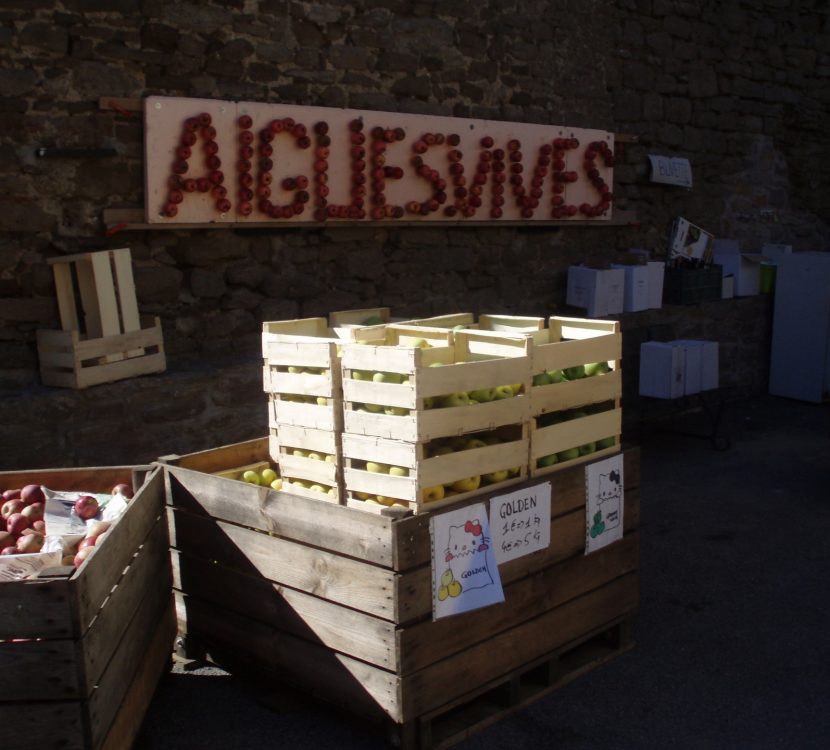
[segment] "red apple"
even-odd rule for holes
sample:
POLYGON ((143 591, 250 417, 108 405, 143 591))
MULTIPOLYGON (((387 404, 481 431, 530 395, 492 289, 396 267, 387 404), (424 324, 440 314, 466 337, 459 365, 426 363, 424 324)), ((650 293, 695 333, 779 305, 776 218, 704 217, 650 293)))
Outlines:
POLYGON ((18 538, 16 546, 20 554, 32 554, 41 552, 44 542, 43 536, 37 533, 30 534, 24 534, 18 538))
POLYGON ((29 519, 21 513, 13 513, 7 520, 7 531, 15 537, 19 537, 23 531, 31 526, 31 523, 29 519))
POLYGON ((32 524, 32 529, 40 533, 45 535, 46 530, 45 526, 45 522, 42 518, 38 520, 35 520, 32 524))
POLYGON ((88 524, 85 536, 88 538, 93 537, 98 537, 110 529, 111 523, 107 521, 93 521, 92 523, 88 524))
POLYGON ((94 547, 85 547, 84 549, 80 549, 76 554, 73 559, 73 563, 76 567, 80 567, 84 560, 91 555, 94 550, 94 547))
POLYGON ((0 533, 0 549, 4 549, 15 544, 15 539, 13 535, 3 529, 0 533))
POLYGON ((97 540, 97 535, 92 537, 86 537, 82 539, 78 546, 78 551, 94 546, 97 540))
POLYGON ((36 502, 24 507, 20 512, 25 516, 29 518, 32 523, 39 520, 42 520, 44 515, 44 505, 40 502, 36 502))
POLYGON ((86 520, 93 518, 99 513, 99 504, 95 497, 88 495, 82 495, 77 498, 74 507, 74 509, 79 518, 86 520))
POLYGON ((1 552, 0 550, 0 555, 6 556, 11 555, 15 555, 19 554, 16 546, 11 546, 3 548, 1 552))
POLYGON ((2 497, 3 501, 6 501, 19 498, 21 494, 21 488, 15 489, 7 489, 2 493, 2 497))
POLYGON ((20 498, 7 500, 0 509, 0 515, 5 520, 15 513, 19 513, 25 506, 25 504, 20 498))

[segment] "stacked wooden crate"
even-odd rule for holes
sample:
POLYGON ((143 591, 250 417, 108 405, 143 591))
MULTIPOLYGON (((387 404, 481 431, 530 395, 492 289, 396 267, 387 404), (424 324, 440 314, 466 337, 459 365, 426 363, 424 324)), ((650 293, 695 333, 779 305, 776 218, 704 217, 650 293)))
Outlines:
POLYGON ((530 392, 530 476, 549 473, 570 464, 583 462, 619 450, 622 420, 621 411, 622 382, 621 361, 622 340, 619 322, 553 316, 547 328, 533 333, 532 360, 533 385, 530 392))
POLYGON ((344 418, 343 451, 345 460, 344 479, 348 504, 363 509, 401 506, 417 513, 459 501, 483 489, 519 482, 527 476, 530 363, 527 336, 490 335, 480 331, 461 331, 423 326, 388 325, 384 343, 344 344, 342 357, 344 418))

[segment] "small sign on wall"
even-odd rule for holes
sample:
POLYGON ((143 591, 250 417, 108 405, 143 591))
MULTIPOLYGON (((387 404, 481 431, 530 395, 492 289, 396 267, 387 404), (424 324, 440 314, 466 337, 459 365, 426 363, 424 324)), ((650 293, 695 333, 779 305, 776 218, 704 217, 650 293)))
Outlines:
POLYGON ((651 182, 692 188, 692 172, 689 160, 681 157, 670 157, 648 154, 651 166, 651 182))
POLYGON ((586 468, 586 536, 585 555, 589 554, 623 537, 624 492, 623 454, 616 454, 606 459, 590 464, 586 468))

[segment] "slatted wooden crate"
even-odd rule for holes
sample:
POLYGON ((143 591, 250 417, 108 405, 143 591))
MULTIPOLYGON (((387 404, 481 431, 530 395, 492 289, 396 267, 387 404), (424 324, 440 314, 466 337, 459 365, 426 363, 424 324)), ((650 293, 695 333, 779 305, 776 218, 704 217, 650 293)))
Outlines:
POLYGON ((391 322, 391 309, 387 307, 378 307, 329 312, 328 320, 330 328, 335 331, 338 337, 347 339, 360 338, 382 338, 383 327, 391 322))
POLYGON ((457 439, 418 443, 347 433, 343 433, 344 481, 348 505, 365 510, 378 510, 386 505, 403 506, 417 513, 456 503, 484 488, 490 491, 519 482, 526 478, 529 443, 527 422, 482 433, 472 433, 457 439))
POLYGON ((344 399, 344 432, 382 437, 413 443, 496 428, 503 425, 524 423, 527 419, 530 363, 526 338, 490 335, 484 332, 453 331, 417 326, 393 325, 387 327, 387 342, 384 346, 371 343, 344 346, 342 355, 344 399), (467 404, 463 399, 456 399, 457 405, 439 407, 442 397, 494 388, 509 389, 486 403, 467 404), (394 382, 376 382, 367 376, 376 373, 390 373, 394 382), (426 348, 408 345, 420 340, 433 345, 426 348))
MULTIPOLYGON (((132 746, 157 685, 171 661, 176 631, 172 594, 163 472, 159 469, 151 473, 101 543, 80 567, 60 567, 43 570, 36 579, 0 582, 0 721, 4 746, 58 748, 69 750, 120 750, 132 746)), ((117 483, 133 483, 133 467, 80 468, 0 473, 0 485, 5 489, 37 482, 53 490, 107 492, 117 483)))
POLYGON ((279 465, 284 489, 297 494, 335 502, 342 502, 345 498, 343 491, 343 464, 341 434, 332 431, 282 424, 276 429, 272 429, 269 442, 270 455, 279 465))
POLYGON ((43 384, 78 389, 140 375, 163 372, 166 368, 161 322, 157 317, 139 317, 129 248, 58 257, 48 260, 53 269, 62 330, 38 330, 37 339, 41 376, 43 384))
MULTIPOLYGON (((166 466, 175 593, 181 641, 234 672, 302 690, 386 726, 404 748, 444 746, 470 733, 477 723, 472 717, 453 727, 452 720, 461 704, 474 704, 496 685, 528 687, 534 674, 541 673, 545 691, 601 661, 591 647, 597 636, 620 635, 638 605, 639 452, 635 449, 625 450, 624 538, 586 557, 585 481, 583 467, 565 469, 544 479, 552 484, 551 547, 500 565, 505 603, 433 622, 429 514, 401 516, 378 515, 262 488, 238 486, 204 472, 209 467, 240 461, 240 447, 231 446, 180 458, 166 466)), ((604 659, 621 652, 629 643, 622 637, 603 651, 604 659)), ((484 493, 465 502, 486 502, 493 493, 484 493)), ((524 699, 513 689, 512 708, 524 699)), ((242 450, 252 458, 251 443, 242 450)))
POLYGON ((554 316, 550 318, 548 328, 531 334, 533 339, 531 370, 537 382, 541 373, 578 368, 586 364, 606 363, 611 371, 573 380, 531 386, 530 394, 531 429, 530 434, 530 474, 536 476, 558 470, 562 464, 578 463, 619 450, 622 425, 621 407, 622 385, 621 355, 622 339, 619 322, 554 316), (590 452, 566 458, 567 452, 580 448, 590 452), (542 465, 546 458, 559 454, 559 458, 552 465, 542 465), (596 442, 600 446, 594 451, 589 450, 596 442))
POLYGON ((476 322, 475 314, 468 312, 464 312, 409 320, 405 323, 411 325, 422 325, 443 328, 455 328, 459 327, 492 331, 501 331, 513 333, 538 331, 545 327, 545 319, 541 317, 488 314, 481 314, 476 322))

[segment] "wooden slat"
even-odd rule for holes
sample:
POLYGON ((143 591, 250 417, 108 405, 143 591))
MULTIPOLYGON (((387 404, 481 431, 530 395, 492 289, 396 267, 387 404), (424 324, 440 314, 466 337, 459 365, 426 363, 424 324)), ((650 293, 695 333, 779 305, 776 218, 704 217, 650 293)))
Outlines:
MULTIPOLYGON (((382 566, 391 567, 393 556, 392 522, 388 519, 326 503, 251 485, 227 484, 233 481, 170 465, 166 470, 170 487, 168 495, 173 505, 190 512, 273 533, 298 542, 329 549, 382 566)), ((197 462, 203 466, 212 465, 211 455, 195 454, 178 460, 185 462, 197 462)), ((251 445, 248 457, 267 457, 267 442, 259 441, 257 446, 251 445)))
POLYGON ((110 255, 108 251, 91 253, 89 257, 92 269, 97 307, 101 326, 100 335, 104 337, 116 336, 122 333, 118 310, 110 255))
POLYGON ((470 686, 483 684, 547 653, 604 623, 609 623, 634 610, 638 605, 639 591, 637 573, 629 573, 600 588, 571 601, 519 626, 473 646, 402 679, 403 711, 404 720, 415 718, 456 698, 468 691, 470 686))
POLYGON ((357 713, 378 718, 388 716, 394 721, 401 721, 399 679, 392 673, 277 630, 270 626, 189 597, 177 595, 177 611, 186 611, 187 633, 207 648, 211 655, 220 665, 244 675, 248 669, 260 678, 279 680, 283 684, 295 685, 318 697, 357 713), (246 643, 245 652, 240 651, 239 643, 246 643))
POLYGON ((0 682, 0 707, 4 702, 15 701, 64 700, 70 699, 79 700, 85 696, 82 684, 82 676, 77 669, 75 641, 67 640, 35 640, 21 643, 7 642, 0 643, 0 674, 4 675, 0 682))
POLYGON ((396 580, 394 574, 381 567, 235 525, 189 514, 183 511, 171 511, 170 528, 171 545, 180 550, 202 558, 215 560, 221 564, 251 576, 263 576, 271 581, 334 601, 391 621, 395 620, 396 580))
POLYGON ((0 703, 0 721, 4 746, 11 748, 60 748, 60 750, 89 750, 84 733, 84 705, 78 701, 49 702, 0 703))
POLYGON ((171 647, 176 633, 174 606, 172 600, 162 617, 151 642, 147 645, 145 655, 138 670, 129 682, 129 687, 121 706, 99 750, 123 750, 132 746, 141 728, 145 716, 161 679, 168 669, 171 662, 171 647))
MULTIPOLYGON (((263 578, 243 575, 221 565, 172 550, 173 584, 175 589, 203 602, 206 609, 211 605, 236 612, 240 616, 269 625, 277 631, 284 632, 389 670, 396 669, 394 624, 327 600, 272 583, 263 578)), ((239 648, 247 651, 246 644, 240 643, 239 648)))
POLYGON ((64 331, 79 330, 79 325, 70 264, 53 264, 53 273, 55 282, 57 298, 61 322, 61 326, 64 331))
POLYGON ((137 303, 130 250, 126 248, 111 251, 117 285, 119 305, 121 313, 123 332, 130 332, 140 329, 140 320, 137 303))
POLYGON ((150 588, 159 587, 163 590, 168 590, 171 584, 170 561, 168 550, 168 537, 165 518, 161 517, 157 521, 141 548, 131 561, 127 570, 101 608, 81 643, 81 652, 83 656, 83 671, 86 682, 83 695, 89 695, 100 678, 130 622, 143 604, 144 598, 150 588))
POLYGON ((166 370, 166 360, 164 354, 158 353, 149 355, 127 359, 119 362, 110 362, 105 365, 81 368, 77 376, 77 388, 84 388, 128 378, 162 372, 166 370))
POLYGON ((639 535, 635 530, 623 539, 587 557, 581 553, 504 586, 505 602, 503 606, 496 606, 433 621, 428 620, 399 630, 398 652, 400 656, 399 674, 405 675, 448 657, 472 645, 489 639, 499 633, 526 622, 637 569, 639 554, 639 535))
POLYGON ((139 545, 143 543, 156 524, 156 520, 164 511, 164 487, 162 471, 157 468, 129 503, 126 511, 110 529, 105 544, 94 548, 94 552, 86 559, 71 580, 76 592, 78 607, 78 621, 76 637, 85 633, 113 588, 117 584, 139 545))
POLYGON ((83 331, 87 338, 98 338, 102 336, 102 324, 98 298, 96 291, 95 279, 92 262, 88 255, 76 262, 75 267, 84 318, 83 331))
POLYGON ((258 438, 217 448, 209 449, 181 456, 167 456, 160 459, 163 463, 198 472, 211 474, 217 472, 253 463, 267 459, 268 443, 268 438, 258 438))
MULTIPOLYGON (((146 593, 132 619, 123 631, 112 658, 109 662, 88 702, 91 747, 100 747, 115 718, 134 676, 146 659, 155 658, 157 667, 169 661, 172 656, 175 634, 175 625, 171 618, 165 622, 163 617, 171 611, 172 591, 168 586, 159 585, 161 581, 153 581, 146 588, 146 593), (148 653, 148 649, 159 629, 163 630, 168 645, 166 654, 148 653)), ((124 710, 133 710, 133 707, 125 706, 124 710)))

